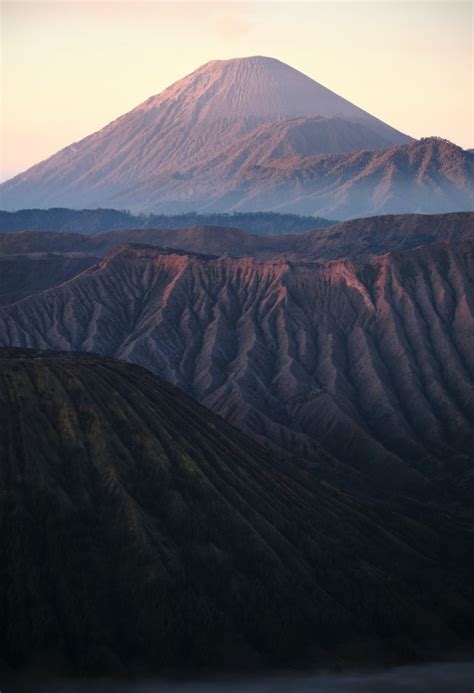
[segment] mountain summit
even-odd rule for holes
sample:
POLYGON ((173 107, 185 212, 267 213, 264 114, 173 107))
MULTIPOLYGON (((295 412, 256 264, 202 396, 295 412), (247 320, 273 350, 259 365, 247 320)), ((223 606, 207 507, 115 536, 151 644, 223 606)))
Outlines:
POLYGON ((315 116, 327 118, 339 117, 362 121, 394 143, 406 141, 408 138, 294 68, 276 59, 262 56, 210 61, 183 79, 175 83, 159 94, 148 99, 135 110, 152 110, 178 100, 181 112, 192 114, 197 123, 203 119, 216 120, 237 120, 241 118, 253 118, 263 121, 280 117, 315 116))
MULTIPOLYGON (((240 151, 245 161, 247 139, 259 128, 265 127, 263 151, 259 151, 259 163, 282 155, 289 162, 293 155, 308 156, 379 149, 408 142, 409 138, 336 94, 297 70, 273 58, 258 56, 221 61, 211 61, 93 134, 73 144, 2 185, 2 208, 9 209, 30 206, 126 206, 133 209, 177 209, 181 206, 201 207, 195 195, 195 182, 209 181, 212 190, 211 176, 202 174, 202 167, 229 162, 224 174, 231 179, 235 171, 235 153, 240 151)), ((233 205, 231 200, 222 204, 225 210, 233 205)))

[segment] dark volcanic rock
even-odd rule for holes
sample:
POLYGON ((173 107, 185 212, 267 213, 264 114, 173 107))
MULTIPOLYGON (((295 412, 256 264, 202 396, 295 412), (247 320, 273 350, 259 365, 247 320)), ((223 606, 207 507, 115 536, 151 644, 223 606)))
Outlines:
POLYGON ((451 530, 431 529, 387 509, 355 500, 278 459, 173 387, 137 366, 95 356, 3 350, 0 354, 0 658, 19 670, 35 666, 69 672, 104 673, 179 667, 281 664, 300 659, 313 664, 357 660, 372 655, 403 658, 439 652, 442 647, 457 645, 472 632, 474 617, 472 586, 469 582, 471 544, 451 530))

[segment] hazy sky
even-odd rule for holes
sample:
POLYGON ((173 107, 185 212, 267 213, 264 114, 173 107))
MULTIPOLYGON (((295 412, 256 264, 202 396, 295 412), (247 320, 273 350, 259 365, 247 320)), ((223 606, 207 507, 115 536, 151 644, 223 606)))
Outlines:
POLYGON ((401 0, 397 2, 348 0, 327 2, 269 1, 161 2, 66 0, 53 2, 2 0, 1 121, 1 180, 11 176, 99 128, 209 60, 259 54, 275 57, 292 65, 393 126, 415 137, 434 135, 445 137, 465 147, 474 147, 473 2, 401 0))

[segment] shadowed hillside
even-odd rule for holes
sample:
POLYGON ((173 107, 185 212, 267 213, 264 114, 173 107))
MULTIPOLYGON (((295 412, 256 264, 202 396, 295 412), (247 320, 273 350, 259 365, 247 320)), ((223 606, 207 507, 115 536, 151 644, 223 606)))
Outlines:
POLYGON ((473 629, 473 592, 468 579, 470 542, 455 531, 423 526, 383 507, 361 503, 281 461, 167 383, 136 366, 90 355, 4 350, 0 354, 0 473, 3 498, 0 508, 0 659, 21 670, 39 663, 51 671, 101 673, 196 667, 259 666, 298 660, 313 664, 362 660, 371 653, 394 660, 438 654, 445 647, 457 647, 473 629))

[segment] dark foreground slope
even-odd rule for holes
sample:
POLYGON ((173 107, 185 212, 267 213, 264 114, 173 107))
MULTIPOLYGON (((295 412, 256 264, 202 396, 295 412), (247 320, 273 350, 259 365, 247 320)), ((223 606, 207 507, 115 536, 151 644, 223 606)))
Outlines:
POLYGON ((356 258, 318 263, 293 263, 288 261, 220 258, 146 247, 121 248, 84 273, 61 286, 0 309, 0 345, 48 349, 93 351, 140 364, 173 382, 245 432, 316 464, 323 471, 353 489, 358 484, 402 490, 427 488, 447 490, 448 484, 469 499, 474 465, 474 401, 473 240, 457 244, 441 243, 371 258, 356 258))
POLYGON ((166 667, 260 665, 298 660, 313 664, 362 659, 437 654, 443 647, 458 647, 474 626, 473 589, 468 579, 470 544, 456 533, 430 529, 379 506, 365 505, 285 464, 168 384, 139 367, 91 355, 2 350, 0 357, 0 469, 2 493, 0 507, 0 658, 17 668, 39 665, 54 670, 120 673, 130 668, 159 669, 166 667))

